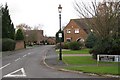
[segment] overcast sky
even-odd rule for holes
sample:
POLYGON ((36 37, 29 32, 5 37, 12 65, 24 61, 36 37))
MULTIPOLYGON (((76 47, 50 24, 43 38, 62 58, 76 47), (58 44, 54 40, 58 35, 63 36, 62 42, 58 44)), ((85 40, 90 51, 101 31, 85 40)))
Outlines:
MULTIPOLYGON (((76 11, 74 10, 73 5, 73 4, 75 0, 0 0, 0 4, 1 2, 4 6, 6 2, 7 2, 10 12, 11 18, 15 26, 20 24, 23 23, 24 23, 32 27, 37 26, 39 24, 43 25, 41 27, 41 29, 45 30, 44 31, 44 35, 51 36, 55 36, 55 34, 59 29, 59 24, 58 7, 60 3, 63 8, 62 13, 62 27, 64 24, 64 26, 71 20, 69 19, 74 19, 79 18, 76 11)), ((80 0, 82 1, 86 3, 86 5, 89 1, 90 2, 95 0, 80 0)), ((77 0, 79 1, 81 1, 79 0, 77 0)))

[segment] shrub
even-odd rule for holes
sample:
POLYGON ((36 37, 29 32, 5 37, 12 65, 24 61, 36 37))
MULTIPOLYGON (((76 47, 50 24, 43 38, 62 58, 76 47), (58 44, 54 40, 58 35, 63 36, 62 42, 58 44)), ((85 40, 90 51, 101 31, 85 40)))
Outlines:
POLYGON ((93 48, 95 44, 96 40, 96 38, 93 33, 90 33, 88 36, 88 37, 85 42, 85 46, 88 48, 93 48))
POLYGON ((21 29, 18 29, 16 35, 15 39, 18 40, 24 40, 24 35, 21 29))
POLYGON ((119 39, 107 38, 106 39, 102 39, 102 40, 99 39, 96 44, 90 52, 93 56, 94 59, 96 59, 97 54, 102 54, 115 55, 119 55, 120 49, 120 45, 119 47, 120 41, 119 39))
POLYGON ((69 43, 67 41, 65 44, 64 42, 63 48, 65 49, 69 49, 69 43))
MULTIPOLYGON (((57 43, 56 45, 56 49, 59 49, 60 47, 60 43, 57 43)), ((61 46, 63 50, 64 48, 64 43, 61 43, 61 46)))
MULTIPOLYGON (((76 42, 65 42, 63 43, 62 41, 61 45, 62 49, 67 49, 78 50, 82 48, 83 44, 82 44, 79 42, 74 41, 76 42)), ((56 49, 59 49, 60 47, 60 43, 57 43, 56 45, 56 49)))
POLYGON ((79 50, 81 47, 79 43, 75 41, 76 42, 73 42, 69 43, 69 49, 74 50, 79 50))
POLYGON ((15 44, 17 43, 13 40, 8 38, 4 38, 3 40, 2 38, 2 51, 11 51, 15 49, 15 44))

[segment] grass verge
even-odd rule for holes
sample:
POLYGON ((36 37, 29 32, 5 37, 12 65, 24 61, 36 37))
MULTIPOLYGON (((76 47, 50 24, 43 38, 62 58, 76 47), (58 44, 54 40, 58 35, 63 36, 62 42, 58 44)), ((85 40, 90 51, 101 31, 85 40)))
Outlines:
MULTIPOLYGON (((79 50, 62 50, 62 53, 65 54, 89 54, 90 49, 83 49, 79 50)), ((58 53, 59 53, 59 51, 55 51, 58 53)))
POLYGON ((93 57, 89 56, 64 56, 63 59, 64 62, 68 64, 68 67, 65 67, 65 69, 73 70, 77 71, 88 72, 100 74, 111 74, 120 75, 119 71, 119 67, 118 64, 120 63, 116 62, 101 62, 97 63, 97 61, 91 58, 93 57))
POLYGON ((77 67, 73 66, 75 67, 65 67, 65 69, 73 70, 78 71, 87 72, 99 74, 109 74, 116 75, 120 75, 119 71, 118 66, 75 66, 77 67))

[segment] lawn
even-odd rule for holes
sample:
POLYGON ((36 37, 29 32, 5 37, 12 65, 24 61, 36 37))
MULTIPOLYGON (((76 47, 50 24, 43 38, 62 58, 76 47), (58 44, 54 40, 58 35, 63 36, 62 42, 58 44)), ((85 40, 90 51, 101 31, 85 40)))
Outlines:
POLYGON ((93 60, 91 56, 81 56, 83 57, 79 56, 65 56, 64 58, 63 56, 63 61, 67 63, 68 64, 77 65, 81 64, 79 65, 83 65, 84 63, 84 65, 89 64, 96 64, 96 60, 93 60))
POLYGON ((80 66, 82 67, 78 66, 74 67, 76 66, 72 67, 65 67, 65 69, 74 70, 76 71, 89 72, 100 74, 109 74, 120 75, 118 68, 118 66, 80 66))
POLYGON ((99 62, 97 65, 97 61, 91 58, 93 57, 89 56, 64 56, 63 59, 64 62, 68 64, 69 67, 65 67, 65 69, 76 70, 77 71, 90 72, 102 74, 116 74, 120 74, 120 73, 118 73, 118 62, 99 62))
MULTIPOLYGON (((97 61, 92 58, 92 56, 64 56, 63 59, 64 62, 71 65, 92 65, 90 64, 94 65, 97 64, 97 61)), ((99 62, 99 65, 104 65, 107 64, 105 65, 113 64, 114 65, 119 63, 116 62, 99 62)))
MULTIPOLYGON (((90 49, 83 49, 79 50, 62 50, 62 53, 65 54, 89 54, 90 49)), ((59 53, 59 51, 56 52, 59 53)))

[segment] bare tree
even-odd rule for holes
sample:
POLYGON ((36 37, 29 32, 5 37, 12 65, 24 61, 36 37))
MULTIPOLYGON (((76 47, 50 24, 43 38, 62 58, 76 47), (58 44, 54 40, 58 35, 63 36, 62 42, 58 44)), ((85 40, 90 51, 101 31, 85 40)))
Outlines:
POLYGON ((75 2, 74 7, 75 9, 78 13, 80 17, 84 18, 86 22, 89 27, 89 29, 92 29, 96 35, 97 37, 104 38, 109 37, 115 35, 116 35, 117 38, 120 30, 117 29, 120 29, 120 24, 119 26, 120 22, 120 1, 116 1, 118 2, 114 1, 108 2, 104 0, 103 2, 96 2, 96 0, 93 2, 91 2, 91 7, 89 4, 89 6, 85 4, 82 2, 83 3, 77 2, 75 2))
POLYGON ((23 23, 16 26, 17 29, 27 30, 31 30, 31 27, 28 25, 23 23))
POLYGON ((41 30, 43 26, 42 24, 38 24, 38 25, 34 27, 34 30, 41 30))

